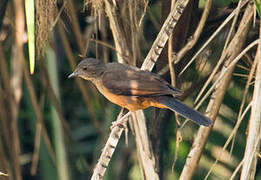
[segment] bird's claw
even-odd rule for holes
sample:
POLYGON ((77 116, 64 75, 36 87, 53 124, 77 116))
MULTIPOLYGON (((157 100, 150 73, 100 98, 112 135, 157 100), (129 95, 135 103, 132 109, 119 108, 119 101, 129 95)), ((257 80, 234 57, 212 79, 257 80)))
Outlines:
POLYGON ((117 126, 121 128, 127 129, 127 126, 125 121, 113 121, 111 126, 110 127, 111 130, 117 126))

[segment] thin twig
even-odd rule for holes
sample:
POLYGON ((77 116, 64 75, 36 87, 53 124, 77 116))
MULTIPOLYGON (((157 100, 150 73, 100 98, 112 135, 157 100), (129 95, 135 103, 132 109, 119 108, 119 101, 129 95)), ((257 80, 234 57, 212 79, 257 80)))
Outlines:
POLYGON ((47 90, 51 101, 58 115, 59 119, 60 120, 65 132, 66 132, 67 136, 71 138, 71 133, 69 125, 63 116, 63 114, 57 98, 55 94, 52 86, 51 85, 50 78, 49 78, 47 70, 42 60, 40 62, 40 66, 42 71, 43 79, 45 80, 45 84, 44 82, 43 85, 46 84, 45 87, 47 90))
MULTIPOLYGON (((98 120, 93 107, 91 104, 91 101, 89 100, 89 96, 87 92, 88 92, 82 81, 80 79, 76 79, 76 82, 82 94, 83 99, 88 110, 91 116, 91 119, 93 122, 94 127, 97 129, 101 136, 103 136, 104 133, 103 132, 102 127, 98 120)), ((60 21, 58 21, 58 29, 65 52, 70 65, 72 69, 75 68, 76 65, 74 57, 71 49, 67 38, 65 34, 65 32, 60 21)))
POLYGON ((83 56, 85 55, 84 52, 85 51, 83 42, 82 39, 83 41, 82 34, 80 28, 79 21, 78 21, 76 16, 77 14, 75 10, 74 3, 73 4, 72 0, 67 0, 66 3, 67 1, 66 7, 68 7, 70 11, 72 27, 74 35, 75 35, 76 41, 75 41, 79 49, 80 54, 83 56))
MULTIPOLYGON (((195 108, 196 109, 198 109, 201 105, 211 93, 211 92, 215 90, 215 86, 219 83, 226 74, 226 71, 221 71, 221 72, 218 77, 217 79, 207 92, 205 94, 202 98, 197 104, 195 108)), ((248 51, 252 48, 258 44, 258 40, 253 41, 251 44, 250 44, 243 50, 242 50, 236 58, 232 60, 232 61, 226 68, 228 71, 230 68, 234 68, 234 67, 236 64, 244 55, 248 51)))
MULTIPOLYGON (((258 60, 256 57, 251 67, 251 69, 249 73, 247 82, 245 86, 243 97, 242 101, 241 102, 240 109, 238 115, 237 121, 239 121, 240 117, 241 117, 243 112, 243 108, 245 104, 246 98, 247 100, 247 95, 249 88, 251 84, 252 79, 253 79, 256 67, 258 60)), ((232 152, 234 144, 234 142, 231 147, 230 152, 232 152)), ((235 133, 234 140, 236 135, 235 133)))
MULTIPOLYGON (((232 24, 230 28, 230 30, 226 39, 224 47, 222 51, 221 56, 217 64, 212 72, 212 73, 207 81, 202 88, 197 97, 195 101, 195 105, 196 104, 200 97, 203 93, 209 84, 213 79, 216 73, 223 62, 225 60, 227 45, 230 39, 230 37, 232 33, 232 31, 234 28, 237 18, 242 7, 241 6, 242 2, 241 0, 238 4, 238 5, 234 12, 235 12, 235 14, 232 24)), ((231 15, 233 13, 232 11, 231 15)))
MULTIPOLYGON (((237 12, 237 9, 233 11, 224 21, 219 27, 211 36, 203 45, 192 58, 189 62, 183 69, 179 74, 179 76, 185 72, 185 71, 192 63, 198 56, 207 46, 217 35, 228 23, 233 18, 237 12)), ((242 4, 240 8, 244 7, 248 2, 249 1, 245 0, 242 4)))
MULTIPOLYGON (((240 116, 235 126, 230 134, 230 135, 223 146, 222 150, 224 151, 227 148, 233 137, 235 137, 238 129, 242 121, 246 114, 249 110, 252 104, 252 103, 251 101, 245 109, 242 115, 243 116, 240 116)), ((222 156, 220 155, 222 155, 222 151, 221 151, 218 157, 213 164, 209 170, 207 174, 204 179, 207 180, 207 179, 214 168, 222 156)))
POLYGON ((175 63, 178 63, 191 48, 195 45, 201 34, 205 25, 205 23, 209 14, 211 8, 212 2, 212 0, 207 0, 205 6, 202 16, 198 25, 197 28, 192 36, 186 45, 181 49, 177 55, 177 59, 175 63))
POLYGON ((40 122, 38 120, 36 123, 35 133, 34 144, 34 151, 32 157, 32 163, 30 171, 31 175, 35 175, 37 171, 39 157, 40 151, 40 145, 42 130, 42 126, 40 122))
MULTIPOLYGON (((23 61, 22 64, 23 72, 26 85, 28 89, 29 94, 31 99, 32 104, 37 120, 41 125, 42 131, 42 135, 46 145, 47 149, 49 152, 49 154, 53 162, 55 163, 55 157, 53 149, 46 129, 44 125, 41 110, 38 103, 32 81, 29 74, 25 61, 23 61)), ((36 136, 39 138, 35 139, 35 145, 34 149, 35 153, 37 153, 40 142, 40 137, 42 136, 36 136)), ((37 160, 37 161, 33 161, 32 167, 36 167, 38 162, 38 157, 34 159, 37 160)))
MULTIPOLYGON (((225 59, 226 54, 227 54, 226 50, 227 44, 230 39, 231 34, 234 27, 235 23, 237 19, 237 17, 242 7, 241 6, 241 0, 239 4, 238 2, 238 5, 235 11, 235 14, 232 25, 229 32, 228 37, 227 36, 226 41, 224 47, 222 51, 221 56, 217 64, 212 72, 212 73, 207 81, 202 88, 197 97, 195 101, 195 105, 196 104, 200 97, 202 95, 206 88, 213 79, 216 73, 221 65, 225 59)), ((232 11, 231 15, 233 13, 232 11)))
POLYGON ((234 171, 229 180, 231 180, 235 179, 235 177, 237 173, 240 169, 244 161, 243 159, 238 165, 236 169, 234 171))

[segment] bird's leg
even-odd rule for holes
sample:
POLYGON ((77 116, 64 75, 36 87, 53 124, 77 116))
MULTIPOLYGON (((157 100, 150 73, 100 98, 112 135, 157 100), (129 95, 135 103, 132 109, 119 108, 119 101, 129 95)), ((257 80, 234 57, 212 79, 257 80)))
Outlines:
POLYGON ((128 121, 128 116, 130 116, 132 112, 130 111, 127 113, 118 120, 114 121, 114 123, 113 121, 111 126, 110 129, 112 129, 117 126, 120 125, 122 125, 125 129, 126 127, 125 123, 128 121))

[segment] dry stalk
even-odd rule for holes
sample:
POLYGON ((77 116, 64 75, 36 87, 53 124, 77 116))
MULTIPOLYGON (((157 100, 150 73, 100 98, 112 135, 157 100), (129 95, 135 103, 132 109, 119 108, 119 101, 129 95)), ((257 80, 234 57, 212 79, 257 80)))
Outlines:
MULTIPOLYGON (((11 170, 10 165, 7 159, 8 156, 4 149, 7 146, 4 146, 4 141, 2 141, 2 136, 0 139, 0 175, 1 177, 1 171, 3 174, 3 172, 9 176, 10 176, 9 179, 13 179, 13 175, 11 170)), ((10 142, 6 142, 6 141, 8 137, 7 137, 9 133, 10 131, 8 130, 7 123, 9 119, 8 118, 6 113, 5 108, 4 96, 0 96, 0 115, 1 125, 1 129, 3 132, 3 139, 4 139, 6 143, 8 148, 10 148, 10 142), (7 133, 8 133, 8 134, 4 134, 7 133)), ((4 92, 3 88, 0 82, 0 94, 4 94, 4 92)), ((1 78, 0 81, 1 83, 1 78)))
MULTIPOLYGON (((3 132, 3 137, 2 137, 4 140, 2 144, 5 142, 5 146, 1 146, 1 149, 5 147, 9 150, 5 151, 3 149, 3 153, 5 152, 6 156, 3 157, 1 156, 5 168, 7 168, 8 178, 12 180, 16 174, 17 173, 12 170, 17 166, 15 165, 16 161, 15 161, 11 158, 9 162, 5 162, 5 157, 11 156, 12 157, 17 157, 13 145, 14 144, 12 131, 11 130, 10 121, 13 121, 14 117, 15 118, 13 110, 13 107, 16 107, 16 103, 12 94, 10 80, 7 66, 2 47, 0 44, 0 59, 1 57, 0 66, 0 80, 2 84, 1 86, 0 84, 0 95, 1 93, 0 103, 1 129, 3 132)), ((3 169, 0 170, 4 170, 4 167, 3 169)))
POLYGON ((91 23, 86 29, 83 34, 84 39, 85 43, 84 45, 85 49, 83 56, 83 57, 87 57, 86 56, 90 48, 89 47, 92 36, 95 30, 95 24, 96 23, 92 22, 91 23))
MULTIPOLYGON (((241 8, 241 4, 243 4, 245 3, 241 3, 243 2, 241 0, 238 4, 238 6, 234 12, 235 12, 235 14, 232 25, 230 29, 230 31, 226 39, 226 41, 222 52, 221 57, 218 62, 214 69, 213 70, 210 76, 202 88, 197 97, 195 101, 196 104, 197 102, 207 87, 213 79, 218 70, 223 62, 224 62, 226 53, 225 51, 226 51, 227 44, 230 39, 230 36, 233 29, 238 15, 242 7, 241 8)), ((210 93, 210 91, 207 93, 206 94, 210 93)), ((201 99, 204 100, 204 98, 201 99)), ((205 96, 206 98, 206 95, 205 96)), ((199 104, 200 106, 200 103, 199 104)))
POLYGON ((198 25, 197 28, 192 36, 192 37, 185 46, 181 49, 177 55, 177 59, 175 63, 178 63, 184 56, 196 43, 200 36, 206 21, 210 11, 212 3, 212 0, 207 0, 202 16, 198 25))
POLYGON ((76 41, 75 41, 79 49, 80 54, 84 57, 85 57, 84 51, 85 52, 83 40, 82 34, 80 28, 79 23, 77 19, 77 14, 75 10, 74 4, 73 4, 72 0, 65 0, 67 1, 66 8, 67 6, 70 12, 69 14, 70 14, 72 26, 73 32, 76 39, 76 41))
MULTIPOLYGON (((251 66, 251 70, 250 68, 249 75, 246 77, 248 78, 246 83, 244 91, 243 98, 241 102, 240 108, 238 114, 237 122, 234 128, 238 128, 240 126, 238 124, 238 127, 237 126, 237 125, 240 121, 240 119, 243 115, 242 112, 243 114, 243 109, 247 98, 247 94, 249 90, 249 88, 251 84, 252 79, 253 79, 257 63, 257 59, 256 58, 251 66)), ((231 147, 230 152, 234 151, 233 150, 235 137, 236 137, 236 131, 235 134, 233 137, 233 143, 231 147)))
POLYGON ((5 93, 4 97, 3 94, 1 97, 4 104, 1 106, 4 108, 1 108, 2 114, 3 119, 1 119, 2 123, 2 126, 3 136, 5 140, 5 142, 11 153, 12 151, 12 141, 10 128, 8 119, 11 119, 12 109, 12 107, 15 102, 11 92, 10 80, 5 57, 4 56, 3 50, 1 44, 0 47, 0 59, 1 57, 0 66, 0 79, 2 82, 3 93, 1 93, 1 94, 5 93), (4 110, 5 105, 7 107, 7 110, 5 112, 4 110), (11 113, 6 113, 9 111, 11 113))
POLYGON ((137 149, 138 158, 143 168, 142 169, 144 177, 144 179, 159 180, 159 176, 155 170, 155 158, 152 150, 151 150, 146 126, 145 123, 145 116, 142 110, 140 110, 133 113, 132 114, 132 121, 133 129, 135 136, 136 143, 137 149))
POLYGON ((229 180, 231 180, 235 179, 237 173, 240 169, 244 161, 243 159, 238 165, 231 176, 229 180))
POLYGON ((37 44, 36 48, 36 52, 37 58, 39 58, 44 55, 45 50, 45 46, 47 41, 49 37, 49 34, 52 29, 55 20, 56 8, 56 0, 36 0, 35 2, 35 6, 36 12, 35 10, 36 16, 36 20, 35 22, 36 26, 36 30, 35 34, 36 38, 36 44, 37 44))
MULTIPOLYGON (((121 126, 116 126, 111 132, 106 143, 101 155, 95 168, 93 174, 91 178, 91 180, 95 180, 102 179, 102 178, 104 175, 108 165, 114 152, 119 141, 121 135, 124 129, 125 128, 119 127, 121 126)), ((118 120, 122 115, 122 113, 120 113, 118 117, 118 120)))
POLYGON ((2 29, 3 21, 5 14, 5 13, 7 9, 6 7, 7 7, 8 0, 3 0, 1 4, 0 5, 0 13, 1 11, 0 16, 0 29, 2 29))
MULTIPOLYGON (((91 102, 89 98, 88 91, 84 85, 82 80, 78 79, 76 79, 76 82, 82 94, 83 99, 88 110, 91 116, 91 119, 93 122, 94 127, 98 130, 100 135, 103 136, 103 131, 102 127, 99 122, 95 113, 94 109, 91 105, 91 102)), ((58 21, 58 29, 61 39, 66 55, 70 65, 72 69, 75 68, 76 65, 74 57, 70 46, 64 30, 60 21, 58 21)))
POLYGON ((152 46, 143 63, 141 69, 151 71, 154 66, 168 39, 170 35, 177 23, 180 17, 188 3, 188 0, 181 0, 176 3, 174 8, 173 9, 169 14, 162 27, 157 37, 152 46))
POLYGON ((149 144, 149 139, 147 134, 148 134, 146 126, 146 121, 144 113, 142 110, 132 113, 132 121, 129 122, 133 130, 135 137, 136 145, 137 149, 137 153, 139 161, 143 175, 144 179, 151 179, 152 176, 155 180, 159 179, 155 166, 155 158, 151 148, 150 148, 149 144))
MULTIPOLYGON (((176 75, 174 67, 172 63, 173 61, 173 59, 177 58, 176 54, 173 53, 173 41, 174 37, 173 36, 173 32, 172 32, 169 37, 168 44, 168 63, 167 67, 169 67, 170 73, 171 84, 173 87, 177 87, 176 84, 176 75)), ((172 167, 172 172, 173 172, 176 161, 178 157, 178 155, 179 145, 181 141, 177 141, 177 138, 176 141, 176 145, 174 159, 172 167)), ((176 2, 175 0, 171 0, 171 7, 170 11, 172 11, 174 8, 176 2)), ((175 114, 175 118, 179 126, 179 121, 177 117, 178 117, 177 113, 175 111, 174 116, 175 114)), ((177 136, 178 134, 179 130, 178 132, 177 130, 177 136)), ((155 150, 154 151, 155 153, 155 150)))
MULTIPOLYGON (((191 59, 189 62, 183 69, 179 74, 179 76, 184 73, 187 68, 191 65, 200 54, 207 46, 217 35, 230 21, 237 13, 238 10, 237 9, 233 11, 224 21, 218 28, 211 36, 202 46, 197 52, 191 59)), ((240 8, 244 7, 247 3, 249 1, 245 0, 241 5, 240 8)), ((167 69, 163 68, 159 74, 163 74, 167 72, 167 69)))
POLYGON ((132 61, 130 63, 135 66, 138 58, 138 53, 140 53, 139 49, 138 36, 139 33, 138 32, 137 17, 136 19, 137 6, 136 2, 132 0, 129 0, 127 4, 128 4, 128 8, 130 21, 130 30, 131 34, 129 38, 127 36, 126 38, 130 39, 131 44, 130 48, 131 46, 132 61))
POLYGON ((261 95, 261 60, 261 38, 261 26, 260 24, 259 33, 259 43, 256 54, 255 61, 257 61, 257 66, 256 70, 255 83, 253 96, 252 103, 251 114, 249 122, 249 129, 247 137, 247 142, 245 150, 243 166, 242 165, 241 179, 254 179, 256 170, 257 158, 257 154, 259 151, 260 141, 261 109, 261 105, 260 101, 261 95))
MULTIPOLYGON (((103 43, 108 44, 107 41, 108 37, 105 24, 107 23, 105 23, 106 19, 105 14, 103 11, 101 15, 102 16, 101 19, 101 27, 100 25, 101 38, 102 42, 105 42, 103 43)), ((102 57, 106 63, 107 61, 108 63, 109 57, 109 53, 108 48, 103 46, 102 49, 103 54, 102 57)))
POLYGON ((130 62, 131 59, 130 54, 129 48, 127 44, 127 42, 121 27, 119 24, 119 20, 117 16, 116 8, 115 4, 111 3, 107 0, 105 0, 105 11, 109 19, 110 27, 113 35, 115 46, 117 50, 117 52, 121 52, 119 53, 117 53, 117 60, 121 63, 127 62, 130 62))
POLYGON ((73 138, 71 137, 71 133, 69 125, 63 116, 63 114, 57 98, 51 85, 50 79, 48 75, 48 73, 46 67, 43 62, 44 61, 40 61, 40 65, 42 72, 43 77, 42 79, 46 82, 43 82, 43 87, 44 85, 47 90, 50 98, 51 103, 52 102, 53 107, 55 108, 59 118, 64 129, 64 130, 69 138, 73 138))
MULTIPOLYGON (((174 68, 172 64, 172 59, 176 58, 176 55, 173 55, 173 33, 171 33, 169 37, 168 46, 168 66, 170 70, 171 85, 174 87, 176 87, 176 79, 175 72, 174 68)), ((175 5, 175 0, 171 0, 171 10, 169 11, 173 10, 173 9, 175 5)))
MULTIPOLYGON (((191 59, 189 62, 183 69, 179 74, 179 76, 185 72, 185 71, 192 63, 201 53, 206 47, 216 36, 233 17, 238 13, 238 9, 237 9, 233 11, 219 27, 204 44, 191 59)), ((196 39, 198 38, 193 38, 189 40, 187 44, 177 55, 178 57, 174 59, 172 59, 172 63, 175 59, 175 64, 177 63, 183 58, 184 54, 184 53, 188 51, 190 46, 194 44, 194 40, 196 43, 196 39), (180 52, 183 51, 185 51, 184 52, 180 52)), ((206 17, 204 17, 203 15, 202 17, 199 24, 202 27, 198 27, 196 31, 198 31, 198 33, 196 33, 192 36, 198 37, 196 36, 200 35, 200 29, 202 28, 206 17)), ((158 74, 161 75, 162 75, 168 72, 169 66, 166 66, 160 70, 158 74)), ((240 4, 239 8, 242 8, 248 1, 246 0, 240 4)), ((207 16, 209 10, 208 9, 204 9, 204 12, 205 16, 207 16)), ((204 88, 202 88, 202 92, 204 88)), ((200 94, 197 96, 200 96, 201 92, 200 94)), ((208 3, 210 3, 209 1, 208 3)), ((235 17, 234 19, 236 19, 235 17)))
POLYGON ((31 100, 33 109, 36 116, 37 121, 36 128, 38 130, 38 134, 36 134, 35 139, 34 147, 34 151, 32 165, 32 170, 30 171, 34 172, 34 168, 36 168, 38 163, 39 152, 40 140, 41 136, 39 135, 42 134, 43 138, 50 156, 53 162, 55 163, 55 157, 53 149, 46 129, 43 122, 43 119, 40 107, 38 102, 36 96, 32 81, 29 74, 28 69, 26 66, 26 63, 24 59, 21 63, 22 63, 23 73, 25 81, 31 100), (39 128, 39 125, 41 125, 41 128, 39 128))
MULTIPOLYGON (((253 14, 252 7, 249 3, 246 9, 243 17, 241 21, 237 32, 226 50, 227 58, 221 72, 224 72, 225 74, 222 80, 216 85, 210 101, 206 111, 207 115, 210 119, 215 120, 224 97, 225 92, 229 84, 235 65, 228 68, 229 65, 241 50, 241 49, 244 44, 248 30, 249 25, 253 14)), ((201 126, 194 141, 191 149, 187 157, 186 163, 180 176, 180 180, 185 180, 191 179, 195 171, 198 164, 204 147, 206 143, 207 139, 212 127, 206 128, 201 126)))
MULTIPOLYGON (((225 76, 226 72, 224 71, 220 71, 222 72, 218 73, 218 77, 217 79, 210 88, 205 94, 202 98, 197 104, 195 107, 195 109, 198 109, 200 106, 211 93, 213 90, 214 92, 215 87, 222 79, 225 76)), ((231 67, 235 66, 240 59, 241 58, 245 55, 246 52, 250 50, 250 49, 258 44, 258 40, 256 40, 251 43, 241 52, 240 53, 228 66, 227 69, 231 68, 231 67)))
POLYGON ((19 160, 20 150, 20 144, 17 124, 18 126, 18 117, 17 119, 19 104, 21 99, 22 93, 22 72, 23 72, 21 63, 24 59, 23 50, 24 43, 26 42, 25 33, 25 24, 24 5, 24 1, 22 0, 16 0, 18 1, 14 1, 14 7, 15 17, 14 21, 15 27, 14 33, 15 39, 15 45, 13 46, 12 53, 11 75, 10 82, 12 95, 14 96, 14 101, 10 100, 10 105, 12 106, 10 110, 11 112, 11 122, 10 120, 11 128, 12 148, 11 153, 13 150, 12 158, 15 175, 16 180, 21 180, 22 178, 21 169, 19 160))
MULTIPOLYGON (((243 105, 245 104, 246 94, 248 92, 248 88, 250 85, 250 81, 252 80, 257 61, 255 59, 255 62, 254 62, 250 72, 248 81, 245 88, 244 95, 241 105, 242 108, 240 110, 236 124, 233 129, 225 143, 222 149, 225 150, 231 141, 236 135, 238 129, 244 117, 250 108, 252 103, 251 101, 247 106, 243 112, 243 105)), ((241 57, 249 50, 256 45, 257 45, 258 41, 258 40, 252 43, 242 51, 242 53, 234 59, 232 64, 236 64, 241 57)), ((213 164, 205 178, 206 180, 208 176, 209 176, 212 171, 212 170, 219 160, 219 158, 217 158, 213 164)), ((223 75, 219 75, 222 76, 223 78, 223 75)), ((220 156, 217 157, 221 157, 221 154, 220 156)), ((217 81, 219 81, 218 79, 217 81)))
MULTIPOLYGON (((141 69, 151 71, 157 60, 170 35, 174 28, 189 0, 182 0, 177 3, 175 7, 170 13, 168 17, 164 23, 145 60, 144 61, 141 69)), ((133 120, 138 124, 132 124, 135 128, 134 132, 140 132, 136 136, 137 147, 139 156, 141 158, 140 161, 142 165, 142 169, 144 174, 144 178, 151 177, 158 180, 158 175, 155 170, 155 160, 149 146, 147 135, 142 138, 142 140, 140 134, 147 134, 146 130, 145 117, 142 111, 135 112, 134 118, 135 117, 137 118, 133 120)), ((120 137, 122 132, 118 128, 113 128, 108 139, 105 147, 94 170, 93 174, 92 179, 102 179, 107 167, 110 160, 108 157, 112 157, 114 151, 114 147, 109 146, 109 144, 117 144, 114 140, 120 138, 111 138, 115 133, 120 137), (109 154, 105 152, 111 152, 109 154), (105 162, 102 160, 106 160, 105 162)), ((123 35, 119 35, 121 32, 117 23, 117 18, 113 12, 115 12, 115 7, 106 0, 105 3, 106 10, 109 17, 111 29, 112 29, 116 46, 116 50, 121 53, 117 53, 118 59, 121 63, 121 58, 125 58, 121 55, 126 55, 124 52, 127 50, 121 48, 126 47, 124 42, 125 38, 119 39, 119 37, 123 37, 123 35), (122 44, 123 43, 122 47, 120 47, 122 44)))
POLYGON ((31 175, 36 175, 38 165, 40 150, 40 143, 41 139, 42 127, 41 123, 39 122, 40 121, 36 122, 35 134, 34 141, 34 151, 32 157, 32 163, 30 171, 31 175))
POLYGON ((222 53, 222 54, 225 53, 225 49, 226 49, 228 44, 231 39, 231 37, 232 33, 235 28, 236 23, 240 12, 241 10, 241 5, 243 1, 244 0, 240 0, 238 3, 236 10, 236 13, 233 19, 233 21, 227 36, 226 39, 222 53))
POLYGON ((1 176, 5 176, 7 178, 5 178, 6 180, 9 179, 11 180, 13 178, 8 176, 12 176, 11 171, 10 171, 8 163, 6 154, 4 152, 3 145, 1 139, 0 140, 0 157, 1 155, 0 159, 1 157, 0 168, 0 177, 2 180, 1 176))

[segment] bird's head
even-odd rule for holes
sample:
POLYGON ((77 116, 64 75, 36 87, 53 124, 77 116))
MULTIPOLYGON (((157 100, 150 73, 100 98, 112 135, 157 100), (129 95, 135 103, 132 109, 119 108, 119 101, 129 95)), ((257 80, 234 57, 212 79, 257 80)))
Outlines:
POLYGON ((89 58, 82 60, 77 66, 73 73, 72 73, 67 77, 69 78, 76 77, 80 77, 86 80, 90 80, 91 81, 95 80, 100 77, 103 72, 104 72, 105 66, 104 62, 100 60, 93 58, 89 58))

